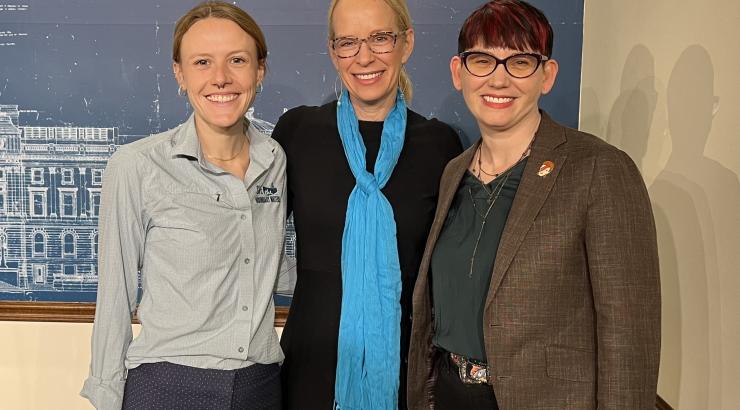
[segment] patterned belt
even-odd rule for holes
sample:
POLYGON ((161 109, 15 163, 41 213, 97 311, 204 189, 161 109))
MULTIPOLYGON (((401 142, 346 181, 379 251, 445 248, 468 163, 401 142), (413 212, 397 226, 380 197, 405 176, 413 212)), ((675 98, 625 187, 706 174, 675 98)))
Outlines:
POLYGON ((484 384, 488 383, 488 367, 486 363, 450 352, 449 354, 452 361, 458 369, 460 380, 465 384, 484 384))

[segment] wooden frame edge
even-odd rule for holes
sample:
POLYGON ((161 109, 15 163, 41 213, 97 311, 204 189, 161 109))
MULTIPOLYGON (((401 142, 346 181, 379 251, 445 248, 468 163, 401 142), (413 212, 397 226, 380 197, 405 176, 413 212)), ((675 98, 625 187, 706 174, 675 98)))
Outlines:
MULTIPOLYGON (((92 323, 94 319, 95 307, 95 303, 52 302, 0 301, 0 321, 56 322, 92 323)), ((280 306, 276 307, 275 322, 275 327, 283 327, 287 318, 288 308, 280 306)), ((134 318, 131 323, 138 323, 138 319, 134 318)))

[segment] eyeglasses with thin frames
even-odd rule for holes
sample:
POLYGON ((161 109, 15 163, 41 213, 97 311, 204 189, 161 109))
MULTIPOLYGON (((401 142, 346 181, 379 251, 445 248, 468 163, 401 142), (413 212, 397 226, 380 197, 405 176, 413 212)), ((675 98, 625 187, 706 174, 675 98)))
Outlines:
POLYGON ((501 59, 487 53, 476 51, 467 51, 458 54, 467 71, 474 76, 479 77, 485 77, 494 72, 499 65, 503 65, 505 69, 512 77, 522 79, 533 75, 543 62, 549 60, 549 57, 534 53, 520 53, 501 59))
POLYGON ((371 34, 365 38, 360 38, 352 36, 339 37, 331 40, 331 46, 338 58, 350 58, 355 56, 359 53, 362 43, 366 43, 371 52, 375 54, 384 54, 392 52, 395 46, 398 36, 407 32, 407 30, 397 32, 378 32, 371 34))

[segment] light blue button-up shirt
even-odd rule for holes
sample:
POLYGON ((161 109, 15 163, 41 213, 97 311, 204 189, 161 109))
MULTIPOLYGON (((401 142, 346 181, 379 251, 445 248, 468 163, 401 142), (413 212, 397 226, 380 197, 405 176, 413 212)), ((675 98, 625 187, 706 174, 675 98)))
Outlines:
POLYGON ((192 116, 187 122, 174 129, 121 147, 110 160, 104 174, 99 235, 99 287, 93 334, 90 373, 81 393, 99 409, 120 409, 127 370, 144 363, 165 361, 193 367, 230 370, 245 367, 255 363, 275 363, 284 359, 274 325, 274 306, 272 297, 281 267, 286 211, 285 182, 285 155, 278 143, 258 131, 252 126, 248 127, 250 162, 244 181, 204 160, 192 116), (136 307, 139 270, 143 291, 137 314, 142 326, 140 335, 132 341, 131 317, 136 307))

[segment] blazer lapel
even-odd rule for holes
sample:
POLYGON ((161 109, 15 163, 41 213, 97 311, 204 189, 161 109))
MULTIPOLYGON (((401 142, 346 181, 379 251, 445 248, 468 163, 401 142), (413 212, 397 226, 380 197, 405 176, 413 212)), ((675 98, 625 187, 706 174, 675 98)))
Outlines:
POLYGON ((440 233, 450 207, 463 176, 467 170, 479 143, 479 142, 469 148, 456 158, 449 163, 449 173, 443 177, 440 183, 440 188, 438 204, 427 244, 428 255, 424 255, 430 257, 440 233))
POLYGON ((539 129, 536 133, 531 152, 504 228, 495 260, 491 281, 487 298, 486 307, 492 302, 517 251, 539 212, 546 200, 566 160, 566 154, 555 151, 556 147, 566 142, 564 127, 554 122, 546 113, 542 112, 542 117, 539 129), (548 160, 554 165, 549 173, 540 176, 540 168, 548 160))
POLYGON ((437 206, 434 219, 427 240, 423 257, 421 262, 413 297, 415 309, 418 309, 417 302, 420 304, 429 289, 427 285, 429 267, 432 254, 437 240, 439 236, 448 212, 462 178, 468 167, 477 147, 477 143, 469 148, 457 157, 450 161, 444 172, 441 180, 437 206))

